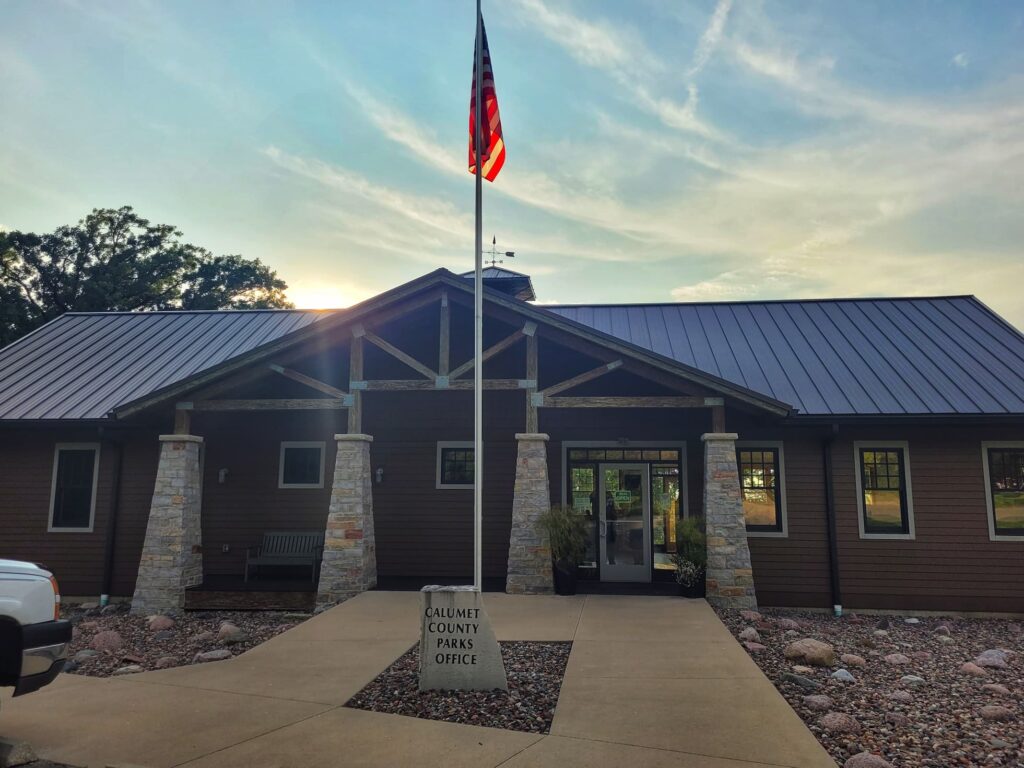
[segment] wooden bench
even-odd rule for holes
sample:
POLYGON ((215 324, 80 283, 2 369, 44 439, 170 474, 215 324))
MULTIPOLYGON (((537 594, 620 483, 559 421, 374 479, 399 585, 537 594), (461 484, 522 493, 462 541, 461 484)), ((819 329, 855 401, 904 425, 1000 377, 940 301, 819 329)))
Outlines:
POLYGON ((324 531, 265 532, 260 546, 246 548, 245 581, 249 580, 250 568, 269 565, 278 566, 309 566, 311 570, 311 581, 316 581, 323 551, 324 539, 324 531))

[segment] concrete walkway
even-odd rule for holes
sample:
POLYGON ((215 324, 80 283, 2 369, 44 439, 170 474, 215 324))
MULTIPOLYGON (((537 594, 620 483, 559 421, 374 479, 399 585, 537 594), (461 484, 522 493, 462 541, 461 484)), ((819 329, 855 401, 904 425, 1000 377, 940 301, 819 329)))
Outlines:
POLYGON ((488 593, 485 600, 499 640, 570 640, 574 643, 550 735, 544 736, 347 709, 340 706, 418 640, 418 593, 374 592, 359 596, 230 661, 102 679, 65 675, 40 692, 1 703, 0 736, 30 741, 42 757, 81 766, 126 764, 164 768, 182 765, 201 767, 296 766, 436 766, 445 768, 503 766, 507 768, 635 765, 716 768, 787 766, 794 768, 832 768, 836 765, 703 601, 633 596, 524 597, 488 593))

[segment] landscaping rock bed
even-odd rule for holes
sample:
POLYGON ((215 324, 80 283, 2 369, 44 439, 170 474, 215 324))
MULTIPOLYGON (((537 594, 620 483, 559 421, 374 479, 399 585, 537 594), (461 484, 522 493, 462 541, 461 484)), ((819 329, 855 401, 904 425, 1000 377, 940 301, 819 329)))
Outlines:
POLYGON ((719 615, 738 639, 747 641, 747 650, 841 767, 948 768, 959 766, 1024 766, 1024 626, 1013 620, 851 615, 837 619, 823 613, 719 611, 719 615), (761 649, 750 649, 750 629, 755 629, 761 649), (831 653, 818 644, 828 644, 831 653))
POLYGON ((308 615, 271 612, 220 612, 178 613, 173 616, 135 616, 127 614, 127 605, 113 604, 104 608, 87 604, 80 606, 65 606, 61 614, 74 623, 73 637, 65 672, 102 677, 128 674, 155 669, 161 669, 223 659, 240 654, 303 621, 308 615))
POLYGON ((571 647, 570 642, 501 642, 500 646, 508 680, 508 691, 418 691, 419 648, 417 644, 347 702, 346 706, 359 709, 474 725, 537 733, 549 733, 571 647))

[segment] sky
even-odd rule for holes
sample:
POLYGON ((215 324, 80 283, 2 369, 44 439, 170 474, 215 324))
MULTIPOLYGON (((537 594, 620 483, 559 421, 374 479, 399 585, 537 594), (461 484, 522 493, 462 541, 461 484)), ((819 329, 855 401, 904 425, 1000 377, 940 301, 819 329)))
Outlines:
MULTIPOLYGON (((653 302, 973 293, 1020 327, 1024 322, 1024 8, 1021 2, 780 2, 757 0, 485 0, 484 10, 507 151, 505 169, 484 191, 484 238, 517 255, 505 265, 531 275, 541 303, 653 302)), ((93 208, 130 205, 151 221, 177 225, 188 241, 214 251, 260 258, 289 283, 291 299, 302 307, 346 306, 442 266, 469 271, 473 262, 473 179, 465 168, 474 25, 473 0, 210 2, 138 0, 0 0, 0 228, 40 232, 79 220, 93 208)))

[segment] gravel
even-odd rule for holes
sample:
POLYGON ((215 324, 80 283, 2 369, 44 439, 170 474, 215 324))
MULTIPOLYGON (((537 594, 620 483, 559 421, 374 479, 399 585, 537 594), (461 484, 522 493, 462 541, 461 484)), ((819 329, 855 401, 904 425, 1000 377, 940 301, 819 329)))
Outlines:
POLYGON ((223 650, 228 656, 238 655, 303 621, 308 615, 279 612, 213 612, 179 613, 170 618, 174 623, 169 627, 167 621, 129 615, 119 604, 118 609, 101 612, 97 607, 64 606, 62 614, 74 623, 74 634, 65 671, 74 674, 102 677, 202 663, 201 655, 223 650), (238 633, 221 632, 226 623, 238 628, 238 633))
POLYGON ((879 755, 898 768, 952 768, 958 766, 1024 766, 1024 628, 1013 620, 920 617, 912 623, 899 616, 847 616, 837 619, 821 612, 765 612, 760 620, 744 620, 738 612, 720 611, 720 616, 737 638, 748 628, 755 628, 767 649, 750 654, 840 766, 863 751, 879 755), (784 650, 793 640, 812 638, 832 645, 836 653, 862 657, 865 665, 853 667, 855 682, 843 682, 830 676, 840 666, 804 668, 793 674, 794 661, 785 659, 784 650), (983 671, 983 677, 961 671, 967 663, 983 671), (786 636, 784 627, 792 629, 795 620, 798 634, 786 636), (995 665, 980 667, 979 658, 995 665), (1012 653, 984 653, 1004 649, 1012 653))
POLYGON ((509 691, 418 691, 419 648, 418 643, 346 703, 347 707, 435 720, 545 734, 549 732, 572 644, 568 642, 501 642, 501 649, 509 686, 509 691))

